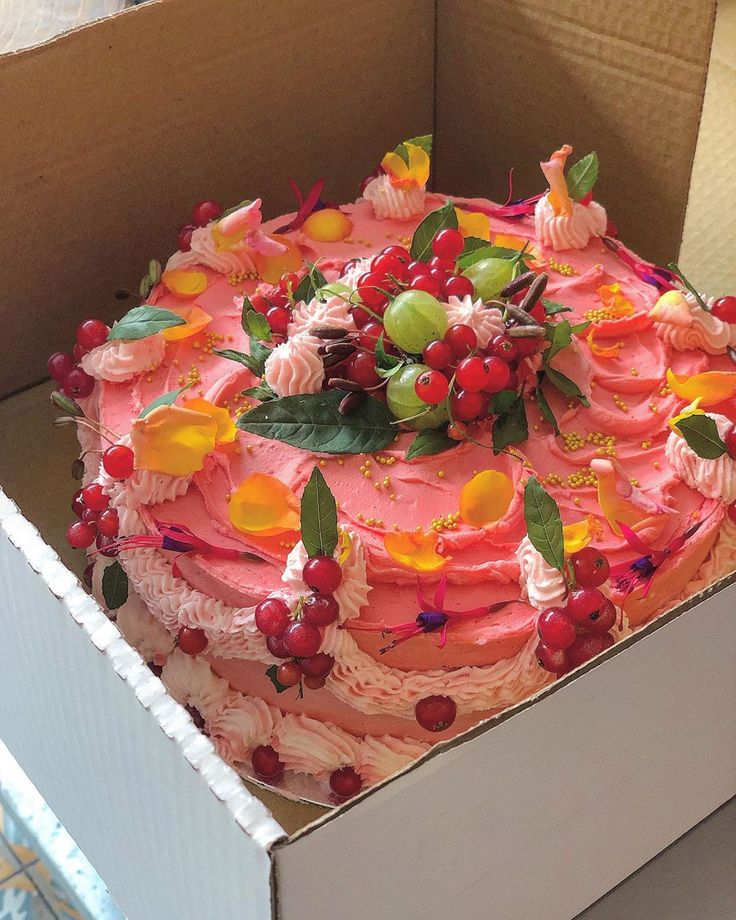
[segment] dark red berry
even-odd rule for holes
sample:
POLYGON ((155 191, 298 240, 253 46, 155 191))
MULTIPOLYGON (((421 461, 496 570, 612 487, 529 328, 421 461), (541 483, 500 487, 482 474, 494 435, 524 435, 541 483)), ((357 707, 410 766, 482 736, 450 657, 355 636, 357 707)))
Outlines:
POLYGON ((363 782, 359 774, 355 771, 353 767, 347 766, 332 772, 330 776, 330 786, 334 794, 340 799, 348 799, 360 792, 363 782))
POLYGON ((289 323, 291 318, 291 314, 289 310, 282 306, 274 306, 267 311, 266 316, 270 329, 274 334, 282 336, 286 335, 289 323))
POLYGON ((395 244, 385 247, 381 254, 385 255, 392 255, 398 258, 403 264, 408 265, 411 261, 411 256, 409 252, 405 247, 395 244))
POLYGON ((311 690, 316 690, 321 689, 325 686, 326 682, 325 678, 321 677, 317 677, 305 676, 303 682, 305 687, 311 690))
POLYGON ((332 594, 340 586, 342 579, 342 572, 339 564, 334 558, 326 556, 316 556, 307 560, 303 568, 302 577, 306 584, 313 590, 325 594, 332 594))
POLYGON ((290 609, 284 600, 274 597, 265 599, 256 606, 254 616, 256 626, 261 633, 267 636, 281 636, 289 623, 290 617, 290 609))
POLYGON ((452 364, 454 355, 451 347, 446 341, 436 340, 427 345, 423 353, 423 360, 429 367, 435 370, 443 370, 447 368, 452 364))
POLYGON ((563 650, 569 648, 573 643, 577 636, 575 625, 563 610, 559 608, 549 608, 541 613, 537 621, 537 630, 542 643, 548 648, 554 650, 563 650))
POLYGON ((374 320, 370 320, 362 329, 358 339, 358 344, 362 347, 374 351, 378 340, 384 331, 383 325, 374 320))
POLYGON ((197 655, 204 651, 208 644, 208 640, 206 635, 203 630, 196 628, 182 627, 178 634, 178 639, 177 643, 180 650, 186 654, 192 656, 197 655))
POLYGON ((93 577, 95 564, 96 563, 92 562, 85 567, 83 574, 83 580, 86 586, 91 589, 93 586, 93 577))
POLYGON ((77 366, 68 373, 63 382, 63 391, 74 399, 88 397, 93 391, 95 382, 94 378, 77 366))
POLYGON ((724 322, 731 323, 736 323, 736 296, 724 296, 715 301, 711 309, 712 315, 724 322))
POLYGON ((457 366, 456 371, 456 378, 458 386, 465 391, 476 392, 485 388, 488 381, 488 371, 483 359, 478 356, 472 356, 461 360, 457 366))
POLYGON ((540 340, 533 338, 519 338, 514 340, 518 358, 530 357, 538 352, 540 345, 540 340))
POLYGON ((430 274, 413 276, 409 282, 409 288, 413 290, 418 290, 426 292, 436 298, 440 295, 440 283, 430 274))
POLYGON ((80 488, 74 494, 71 504, 71 509, 78 518, 81 518, 82 514, 86 507, 82 495, 84 489, 80 488))
POLYGON ((388 289, 387 280, 383 274, 376 272, 369 272, 358 278, 357 292, 360 299, 369 309, 373 310, 387 303, 388 298, 384 291, 388 289))
POLYGON ((128 446, 117 444, 108 448, 103 452, 102 459, 102 464, 106 472, 112 477, 116 479, 124 479, 131 475, 134 469, 134 456, 133 452, 128 446))
POLYGON ((182 252, 187 252, 191 250, 192 233, 198 228, 192 224, 183 224, 178 229, 176 238, 177 248, 182 252))
POLYGON ((616 608, 610 599, 606 599, 605 603, 601 609, 597 614, 593 614, 586 622, 584 628, 590 633, 598 635, 602 635, 608 633, 614 626, 616 622, 617 616, 616 608))
POLYGON ((453 262, 463 251, 465 243, 463 236, 457 229, 449 228, 438 231, 432 241, 432 250, 435 256, 452 261, 453 262))
POLYGON ((614 640, 610 633, 604 635, 586 634, 577 637, 575 642, 565 653, 568 657, 569 663, 571 668, 578 667, 602 652, 609 648, 614 644, 614 640))
POLYGON ((581 587, 572 591, 569 596, 565 611, 575 624, 584 625, 592 618, 597 618, 605 603, 606 599, 602 592, 593 587, 581 587))
POLYGON ((88 349, 87 349, 78 343, 75 343, 72 350, 72 355, 75 362, 80 362, 87 353, 88 355, 88 349))
POLYGON ((281 292, 288 295, 294 291, 298 286, 300 282, 300 279, 298 274, 294 272, 290 272, 285 274, 280 278, 278 286, 281 292))
POLYGON ((74 366, 74 361, 71 355, 61 352, 56 352, 49 357, 47 361, 47 369, 50 376, 57 382, 62 383, 74 366))
POLYGON ((314 593, 306 598, 302 606, 302 615, 305 622, 310 623, 316 626, 325 626, 337 621, 339 614, 339 605, 333 595, 327 594, 314 593))
POLYGON ((66 531, 66 538, 68 543, 75 549, 82 549, 91 546, 95 539, 96 531, 94 527, 89 524, 82 521, 76 521, 69 526, 66 531))
POLYGON ((101 555, 110 558, 118 555, 118 548, 114 545, 116 541, 111 537, 98 533, 96 540, 96 546, 101 555))
POLYGON ((251 305, 255 311, 260 313, 265 316, 272 305, 270 301, 262 294, 253 294, 250 298, 251 305))
POLYGON ((296 661, 287 661, 278 666, 276 673, 276 677, 279 683, 287 687, 292 687, 298 685, 302 678, 302 672, 296 661))
POLYGON ((420 375, 415 382, 415 391, 417 396, 424 402, 428 404, 436 405, 442 402, 447 396, 449 392, 449 384, 447 379, 441 371, 431 370, 420 375))
POLYGON ((736 425, 732 425, 728 430, 724 438, 724 442, 730 457, 732 458, 736 458, 736 425))
POLYGON ((326 653, 321 652, 309 657, 302 657, 298 659, 298 664, 303 674, 308 677, 319 678, 324 678, 329 674, 334 665, 334 658, 326 653))
POLYGON ((511 363, 518 356, 518 350, 515 340, 506 335, 498 335, 493 338, 490 344, 491 354, 507 363, 511 363))
POLYGON ((374 319, 372 315, 360 307, 355 306, 350 309, 351 316, 357 328, 361 329, 374 319))
POLYGON ((212 221, 219 219, 223 212, 222 206, 217 202, 213 200, 207 200, 197 203, 194 207, 192 213, 192 223, 198 227, 204 227, 212 221))
POLYGON ((430 269, 426 262, 414 261, 408 265, 407 271, 410 278, 416 277, 422 275, 430 275, 430 269))
POLYGON ((445 731, 454 723, 457 712, 456 702, 449 697, 442 695, 432 695, 418 701, 415 707, 415 718, 419 725, 426 730, 432 732, 438 732, 445 731))
POLYGON ((99 483, 91 483, 82 489, 82 498, 86 507, 97 512, 103 511, 108 507, 110 499, 99 483))
POLYGON ((319 628, 304 621, 294 621, 289 624, 282 635, 284 646, 293 657, 309 657, 318 653, 322 638, 319 628))
POLYGON ((99 513, 97 520, 97 528, 99 533, 107 537, 113 538, 117 536, 119 531, 119 516, 117 510, 113 508, 108 508, 99 513))
POLYGON ((84 523, 88 524, 97 530, 97 521, 99 512, 92 510, 94 509, 86 508, 82 512, 81 519, 84 523))
POLYGON ((568 650, 557 649, 553 649, 540 642, 537 646, 535 652, 539 664, 544 670, 557 675, 565 674, 571 666, 568 656, 568 650))
POLYGON ((489 402, 489 396, 483 392, 473 392, 464 390, 460 390, 451 397, 451 413, 454 418, 463 421, 472 421, 487 413, 489 402))
POLYGON ((405 262, 393 254, 384 252, 375 257, 371 264, 371 270, 377 272, 381 273, 386 276, 391 276, 398 280, 402 280, 408 276, 407 265, 405 262))
POLYGON ((609 577, 610 567, 608 560, 601 552, 591 547, 586 547, 573 554, 570 558, 577 584, 581 587, 597 587, 605 583, 609 577))
POLYGON ((365 389, 371 388, 378 385, 382 380, 377 373, 377 364, 375 354, 368 352, 359 352, 354 355, 352 363, 349 370, 350 378, 361 387, 365 389))
POLYGON ((255 748, 251 755, 251 763, 255 774, 260 778, 272 780, 282 775, 284 770, 284 765, 280 760, 278 754, 272 746, 268 745, 262 745, 255 748))
POLYGON ((495 356, 489 356, 484 359, 484 364, 487 374, 484 389, 487 393, 496 393, 509 387, 511 382, 511 372, 507 363, 503 360, 495 356))
POLYGON ((107 341, 107 337, 109 330, 108 326, 100 320, 96 319, 87 319, 78 326, 76 334, 76 341, 84 348, 90 350, 103 344, 107 341))
POLYGON ((291 653, 286 647, 284 641, 283 636, 267 636, 266 641, 266 646, 271 655, 276 658, 283 659, 292 657, 291 653))
POLYGON ((477 337, 475 331, 470 327, 464 324, 455 324, 449 328, 444 337, 444 341, 449 345, 452 350, 455 357, 461 359, 465 357, 473 350, 477 347, 477 337))
POLYGON ((446 298, 453 296, 460 298, 467 296, 473 296, 474 292, 474 286, 470 279, 461 275, 457 275, 448 277, 443 284, 441 292, 443 297, 446 298))
MULTIPOLYGON (((436 266, 432 267, 430 262, 430 277, 436 281, 440 292, 441 292, 450 275, 447 270, 436 266)), ((432 262, 436 260, 433 259, 432 262)))

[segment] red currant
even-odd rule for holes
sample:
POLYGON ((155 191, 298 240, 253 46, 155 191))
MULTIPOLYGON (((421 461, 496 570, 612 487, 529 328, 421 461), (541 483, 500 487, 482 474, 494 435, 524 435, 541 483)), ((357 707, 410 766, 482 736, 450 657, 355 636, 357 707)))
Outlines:
POLYGON ((612 646, 615 641, 609 632, 604 635, 585 634, 578 637, 575 642, 566 653, 571 668, 578 667, 612 646))
POLYGON ((272 305, 270 301, 262 294, 254 294, 249 298, 252 307, 255 311, 260 313, 265 316, 272 305))
POLYGON ((280 278, 278 286, 281 292, 288 295, 294 291, 300 283, 300 279, 298 274, 294 272, 290 272, 285 274, 280 278))
POLYGON ((100 533, 98 533, 96 540, 96 546, 101 555, 109 558, 117 556, 119 551, 115 545, 116 541, 112 538, 100 533))
POLYGON ((91 483, 82 490, 82 498, 86 507, 97 512, 103 511, 108 507, 110 499, 99 483, 91 483))
POLYGON ((363 783, 362 779, 353 767, 347 766, 332 772, 330 776, 330 786, 334 794, 340 799, 348 799, 356 795, 361 790, 363 783))
POLYGON ((305 583, 313 590, 325 594, 332 594, 340 586, 342 579, 342 573, 339 563, 333 558, 326 556, 315 556, 306 561, 302 571, 302 577, 305 583))
POLYGON ((440 291, 440 283, 430 274, 416 275, 411 278, 409 282, 409 288, 412 290, 418 290, 426 292, 435 297, 439 297, 440 291))
POLYGON ((107 537, 113 538, 118 536, 119 528, 119 516, 117 510, 113 508, 108 508, 99 513, 97 520, 97 528, 99 533, 107 537))
POLYGON ((98 512, 93 510, 89 508, 85 508, 82 512, 81 519, 84 523, 88 524, 97 530, 97 526, 98 512))
POLYGON ((75 362, 80 362, 88 353, 88 349, 77 343, 73 346, 72 355, 75 362))
POLYGON ((191 250, 192 233, 197 229, 195 225, 191 224, 183 224, 178 229, 176 238, 177 248, 182 252, 187 252, 191 250))
POLYGON ((575 624, 586 625, 590 620, 598 617, 607 599, 596 587, 581 587, 572 591, 569 596, 565 611, 575 624))
POLYGON ((415 707, 415 718, 419 725, 426 730, 432 732, 441 732, 446 730, 454 723, 457 712, 456 702, 449 697, 442 695, 432 695, 418 701, 415 707))
POLYGON ((381 254, 385 255, 392 255, 399 259, 403 264, 408 265, 411 261, 411 256, 409 252, 405 247, 395 244, 385 247, 381 254))
POLYGON ((444 337, 444 341, 449 345, 453 352, 454 356, 458 359, 464 358, 473 350, 477 347, 477 337, 475 332, 471 327, 464 324, 455 324, 449 328, 444 337))
POLYGON ((465 243, 463 236, 457 229, 447 228, 438 232, 432 240, 432 250, 435 256, 454 261, 463 251, 465 243))
POLYGON ((78 518, 81 518, 82 514, 86 507, 82 496, 83 492, 82 487, 74 493, 71 504, 71 509, 78 518))
POLYGON ((530 357, 538 352, 541 340, 533 338, 519 338, 514 340, 513 339, 518 358, 530 357))
POLYGON ((298 658, 298 664, 303 674, 308 677, 323 678, 329 674, 334 665, 334 658, 327 654, 321 652, 309 657, 298 658))
POLYGON ((108 448, 103 452, 102 459, 102 464, 106 472, 115 479, 125 479, 133 473, 134 467, 134 455, 132 450, 126 446, 119 443, 108 448))
POLYGON ((192 213, 192 223, 198 227, 204 227, 212 221, 219 219, 223 212, 222 206, 217 202, 213 200, 207 200, 197 203, 194 207, 192 213))
POLYGON ((91 546, 95 539, 95 528, 89 524, 80 520, 73 523, 66 529, 66 538, 68 543, 75 549, 82 549, 91 546))
POLYGON ((298 664, 294 661, 287 661, 278 666, 276 673, 276 677, 279 683, 287 687, 292 687, 298 685, 302 678, 302 673, 298 664))
POLYGON ((304 621, 316 626, 325 626, 337 621, 339 614, 339 605, 333 595, 327 594, 314 593, 306 598, 302 607, 302 614, 304 621))
POLYGON ((384 292, 387 288, 386 278, 383 274, 376 272, 369 272, 358 278, 357 292, 360 299, 369 309, 373 310, 386 304, 388 299, 384 292))
POLYGON ((456 378, 458 386, 466 391, 472 392, 476 392, 485 388, 488 382, 489 375, 487 367, 483 359, 477 356, 468 357, 459 362, 456 369, 456 378))
POLYGON ((450 276, 448 272, 442 268, 430 266, 430 277, 436 281, 440 292, 441 292, 446 282, 450 276))
POLYGON ((467 277, 460 275, 448 277, 443 284, 441 293, 445 299, 451 296, 461 298, 465 296, 473 296, 475 291, 473 283, 467 277))
POLYGON ((47 361, 47 369, 50 376, 57 382, 62 383, 74 366, 74 361, 71 355, 61 352, 56 352, 49 357, 47 361))
POLYGON ((325 678, 321 677, 317 677, 305 676, 303 682, 305 687, 311 690, 317 690, 321 689, 325 686, 326 682, 325 678))
POLYGON ((208 640, 203 630, 196 628, 182 627, 178 634, 178 639, 177 643, 180 650, 187 655, 194 656, 199 654, 204 651, 208 644, 208 640))
POLYGON ((272 746, 268 745, 262 745, 255 748, 251 755, 251 763, 255 774, 263 779, 275 779, 283 774, 284 766, 280 760, 278 754, 272 746))
POLYGON ((549 608, 541 613, 537 621, 537 631, 543 645, 552 650, 563 650, 569 648, 573 643, 577 636, 575 625, 563 610, 559 608, 549 608))
POLYGON ((372 315, 362 308, 354 305, 350 310, 351 316, 357 328, 363 328, 375 318, 372 315))
POLYGON ((290 311, 282 306, 273 306, 267 311, 266 316, 270 329, 274 334, 282 336, 286 335, 291 316, 290 311))
POLYGON ((430 259, 428 264, 431 272, 437 270, 441 272, 443 276, 447 276, 453 272, 455 267, 455 260, 435 256, 430 259))
POLYGON ((453 361, 453 352, 450 346, 446 342, 438 340, 429 343, 424 350, 423 355, 424 362, 431 368, 435 370, 443 370, 449 367, 453 361))
POLYGON ((712 315, 723 322, 732 323, 736 323, 736 296, 724 296, 715 301, 711 309, 712 315))
POLYGON ((607 633, 612 629, 616 622, 617 616, 616 608, 610 599, 606 599, 605 603, 601 609, 597 614, 593 614, 586 623, 584 628, 591 634, 602 635, 607 633))
POLYGON ((453 421, 448 427, 447 433, 450 438, 457 441, 462 441, 466 439, 468 432, 467 426, 458 421, 453 421))
POLYGON ((63 382, 63 391, 73 399, 88 397, 93 391, 95 382, 94 378, 77 366, 68 373, 63 382))
POLYGON ((540 642, 537 646, 535 652, 538 663, 545 670, 557 675, 565 674, 571 667, 567 650, 557 649, 553 649, 540 642))
POLYGON ((390 253, 383 252, 374 258, 371 264, 371 270, 396 279, 402 281, 408 278, 407 264, 395 255, 390 253))
POLYGON ((487 394, 481 391, 472 392, 465 390, 461 390, 452 396, 451 401, 451 412, 453 417, 462 421, 470 421, 478 418, 482 415, 486 414, 489 404, 489 398, 487 394))
POLYGON ((494 356, 489 356, 484 359, 484 363, 487 375, 484 390, 488 393, 496 393, 509 387, 511 382, 511 372, 507 363, 503 360, 494 356))
POLYGON ((102 345, 106 342, 109 329, 105 323, 97 319, 90 319, 84 321, 77 327, 76 338, 77 343, 88 350, 102 345))
POLYGON ((428 264, 420 261, 412 261, 407 268, 409 278, 412 278, 423 275, 430 275, 430 270, 428 264))
POLYGON ((429 370, 417 377, 415 384, 415 390, 416 394, 424 403, 436 405, 442 402, 447 396, 449 392, 449 384, 447 379, 441 371, 435 370, 429 370))
POLYGON ((264 599, 256 606, 254 616, 256 626, 260 632, 266 636, 273 637, 281 636, 289 623, 290 617, 290 609, 283 599, 273 597, 264 599))
POLYGON ((724 442, 730 457, 736 459, 736 425, 732 425, 728 430, 724 438, 724 442))
POLYGON ((283 634, 284 646, 293 657, 309 657, 318 653, 322 638, 319 628, 304 621, 294 621, 287 626, 283 634))
POLYGON ((728 506, 727 512, 728 516, 732 523, 736 524, 736 501, 728 506))
POLYGON ((362 328, 361 333, 358 338, 359 345, 372 351, 375 349, 377 342, 384 330, 384 326, 373 319, 362 328))
POLYGON ((609 562, 601 552, 591 547, 587 547, 575 553, 570 557, 573 570, 577 584, 582 587, 597 587, 606 582, 609 576, 610 568, 609 562))
POLYGON ((266 645, 269 652, 275 658, 283 659, 292 657, 290 652, 286 647, 282 636, 267 636, 266 641, 266 645))
POLYGON ((85 567, 83 574, 83 580, 85 584, 88 588, 92 589, 93 585, 93 577, 95 564, 92 562, 85 567))
POLYGON ((365 389, 371 388, 378 385, 382 380, 377 373, 377 364, 375 354, 368 352, 359 352, 353 356, 352 364, 350 368, 350 379, 365 389))
POLYGON ((514 340, 506 335, 498 335, 492 339, 490 348, 492 355, 502 360, 506 363, 510 363, 515 360, 518 354, 518 349, 514 340))

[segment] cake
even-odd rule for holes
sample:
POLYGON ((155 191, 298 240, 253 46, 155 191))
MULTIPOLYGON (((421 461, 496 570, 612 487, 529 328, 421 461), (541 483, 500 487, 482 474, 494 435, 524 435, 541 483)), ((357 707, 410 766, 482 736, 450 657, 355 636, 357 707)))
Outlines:
POLYGON ((84 577, 112 619, 228 762, 246 778, 319 801, 343 800, 397 772, 442 741, 531 696, 736 567, 736 413, 736 297, 709 298, 695 290, 676 266, 664 269, 645 262, 620 242, 603 206, 593 198, 599 167, 595 153, 568 164, 572 149, 565 145, 541 164, 540 195, 501 204, 429 192, 431 137, 418 137, 387 153, 353 205, 324 204, 322 181, 297 198, 297 211, 264 222, 259 198, 226 211, 214 201, 199 202, 164 268, 153 260, 141 284, 141 300, 111 326, 89 319, 79 326, 73 352, 52 354, 48 369, 59 386, 52 398, 78 430, 82 450, 67 540, 90 556, 84 577))

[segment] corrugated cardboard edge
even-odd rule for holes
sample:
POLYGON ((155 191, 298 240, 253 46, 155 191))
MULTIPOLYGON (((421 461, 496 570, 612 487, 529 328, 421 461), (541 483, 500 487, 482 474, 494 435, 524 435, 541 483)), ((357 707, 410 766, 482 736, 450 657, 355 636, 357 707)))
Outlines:
POLYGON ((287 835, 262 803, 246 789, 237 773, 218 756, 211 741, 199 732, 188 713, 167 692, 163 684, 150 670, 138 652, 129 645, 95 600, 84 589, 76 577, 63 564, 54 550, 44 542, 38 531, 0 488, 0 530, 18 551, 27 565, 38 574, 51 593, 62 602, 72 618, 83 630, 95 646, 109 661, 116 674, 131 688, 142 707, 148 710, 166 736, 175 743, 186 760, 201 777, 215 797, 224 803, 236 824, 265 850, 287 835))

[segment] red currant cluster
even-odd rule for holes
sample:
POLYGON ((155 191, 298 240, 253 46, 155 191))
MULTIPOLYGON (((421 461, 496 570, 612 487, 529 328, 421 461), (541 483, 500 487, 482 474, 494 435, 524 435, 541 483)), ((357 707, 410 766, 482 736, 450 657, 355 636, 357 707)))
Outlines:
POLYGON ((207 226, 211 222, 220 218, 223 213, 223 208, 219 203, 213 200, 206 200, 200 202, 195 205, 192 211, 192 218, 191 223, 180 226, 177 232, 177 246, 180 251, 185 252, 190 251, 192 235, 194 231, 198 228, 207 226))
POLYGON ((293 298, 293 293, 299 285, 301 278, 300 273, 290 272, 283 275, 278 284, 265 293, 256 293, 249 298, 252 306, 257 312, 264 315, 273 334, 282 337, 286 337, 288 325, 291 321, 293 298))
POLYGON ((100 484, 94 482, 76 491, 71 502, 72 510, 78 519, 66 529, 66 540, 75 549, 87 549, 94 542, 103 555, 115 555, 115 551, 107 548, 113 543, 118 534, 119 526, 118 512, 109 506, 110 499, 100 484))
POLYGON ((76 335, 76 341, 71 354, 57 351, 48 358, 47 369, 50 376, 58 383, 63 394, 72 399, 85 398, 93 392, 95 380, 77 364, 90 350, 107 342, 109 327, 99 319, 87 319, 79 325, 76 335))
POLYGON ((569 593, 565 607, 549 608, 541 613, 536 624, 540 641, 536 649, 537 660, 542 668, 559 676, 586 662, 611 646, 614 640, 610 631, 616 622, 617 614, 614 604, 598 589, 608 578, 610 569, 608 561, 603 554, 590 546, 570 556, 570 563, 576 587, 569 593))

